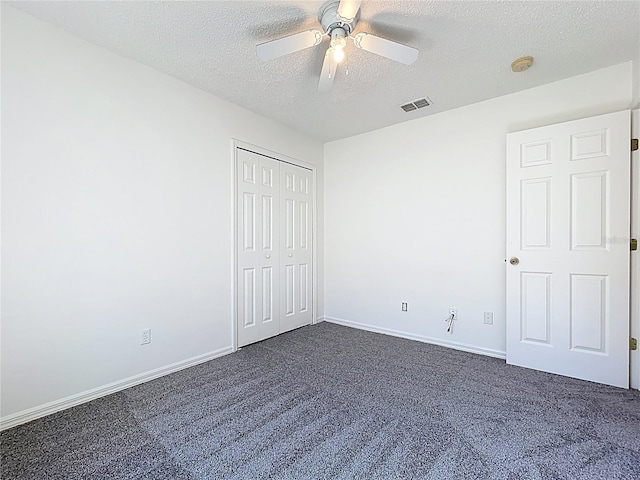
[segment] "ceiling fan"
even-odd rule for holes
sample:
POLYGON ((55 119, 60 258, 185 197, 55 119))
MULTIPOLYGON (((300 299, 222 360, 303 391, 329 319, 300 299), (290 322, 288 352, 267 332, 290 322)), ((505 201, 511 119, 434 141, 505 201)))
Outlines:
POLYGON ((257 45, 256 49, 258 57, 264 62, 320 44, 325 36, 330 38, 330 45, 326 52, 318 86, 320 92, 327 92, 332 86, 338 64, 344 60, 347 38, 352 39, 357 48, 409 65, 415 62, 418 56, 418 50, 414 48, 363 32, 352 35, 359 19, 359 11, 362 0, 330 0, 320 8, 318 18, 324 32, 317 29, 313 29, 302 32, 257 45))

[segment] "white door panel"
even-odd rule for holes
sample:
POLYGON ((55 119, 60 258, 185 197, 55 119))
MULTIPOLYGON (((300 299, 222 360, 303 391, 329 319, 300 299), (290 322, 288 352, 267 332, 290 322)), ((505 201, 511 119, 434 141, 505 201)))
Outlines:
POLYGON ((285 186, 282 192, 281 202, 285 220, 282 224, 282 235, 285 240, 282 245, 281 254, 284 263, 285 285, 281 293, 283 309, 283 314, 281 318, 281 331, 287 331, 311 323, 312 319, 311 301, 312 227, 311 208, 313 196, 312 184, 312 172, 307 169, 286 163, 281 163, 280 169, 282 182, 285 186))
POLYGON ((507 363, 628 388, 629 370, 629 273, 630 169, 629 164, 630 114, 626 111, 511 134, 507 135, 507 255, 520 261, 514 265, 507 262, 507 363))
POLYGON ((279 318, 279 249, 275 247, 279 230, 279 162, 245 150, 237 149, 237 170, 239 174, 238 192, 238 273, 237 298, 238 324, 237 333, 239 347, 280 333, 279 318))

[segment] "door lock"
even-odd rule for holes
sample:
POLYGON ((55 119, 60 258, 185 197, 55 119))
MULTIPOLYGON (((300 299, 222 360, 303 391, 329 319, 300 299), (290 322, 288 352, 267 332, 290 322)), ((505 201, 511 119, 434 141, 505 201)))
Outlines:
POLYGON ((513 265, 518 265, 519 263, 519 259, 516 257, 512 257, 510 260, 510 264, 513 265))

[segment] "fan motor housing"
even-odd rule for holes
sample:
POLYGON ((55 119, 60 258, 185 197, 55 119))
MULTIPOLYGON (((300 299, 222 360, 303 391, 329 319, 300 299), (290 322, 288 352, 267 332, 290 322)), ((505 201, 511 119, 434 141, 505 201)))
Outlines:
POLYGON ((360 11, 359 9, 354 19, 349 22, 344 22, 338 15, 338 9, 340 2, 339 0, 331 0, 324 4, 320 9, 318 18, 325 32, 329 34, 336 28, 342 28, 348 36, 353 32, 360 17, 360 11))

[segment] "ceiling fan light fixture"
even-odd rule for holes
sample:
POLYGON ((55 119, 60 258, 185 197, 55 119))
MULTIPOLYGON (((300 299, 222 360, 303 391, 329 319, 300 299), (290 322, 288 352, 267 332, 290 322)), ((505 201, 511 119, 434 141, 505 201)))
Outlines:
POLYGON ((331 46, 333 53, 333 59, 338 63, 343 62, 345 55, 344 49, 346 46, 346 39, 347 35, 344 29, 340 28, 335 28, 331 33, 331 46))
POLYGON ((331 46, 334 47, 339 46, 343 47, 346 46, 346 39, 347 35, 345 30, 342 28, 335 28, 331 33, 331 46))

